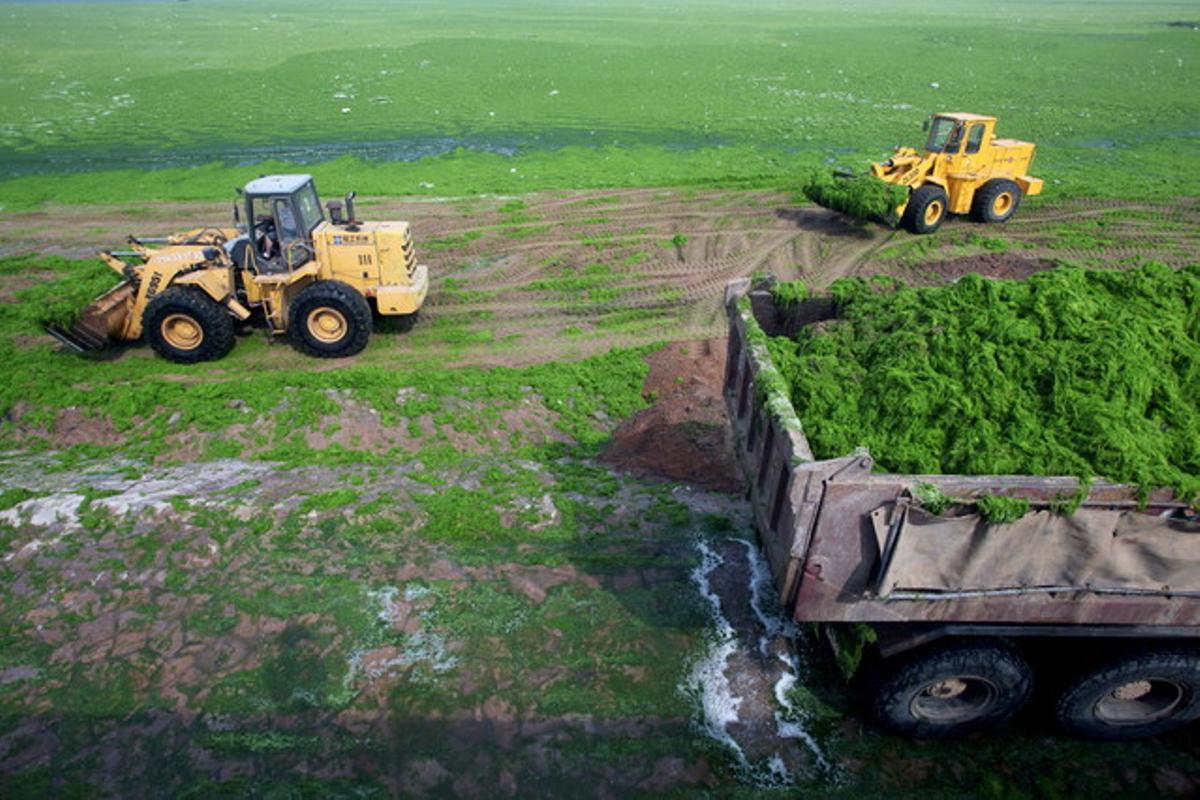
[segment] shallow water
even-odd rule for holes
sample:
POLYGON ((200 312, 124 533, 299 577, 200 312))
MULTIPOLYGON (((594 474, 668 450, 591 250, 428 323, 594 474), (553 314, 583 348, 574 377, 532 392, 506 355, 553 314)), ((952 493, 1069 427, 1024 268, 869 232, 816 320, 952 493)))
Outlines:
POLYGON ((754 542, 744 539, 710 542, 698 537, 695 546, 701 560, 691 574, 692 582, 709 613, 710 623, 705 645, 680 684, 680 692, 695 703, 695 720, 700 731, 728 748, 742 782, 759 786, 784 786, 817 780, 838 780, 838 769, 808 729, 802 712, 794 707, 787 694, 804 676, 799 628, 777 608, 768 565, 754 542))
POLYGON ((462 149, 510 157, 527 150, 556 149, 571 146, 599 147, 608 146, 655 145, 675 152, 728 144, 719 137, 680 131, 657 133, 630 130, 551 129, 533 132, 513 132, 463 133, 455 135, 415 134, 388 139, 283 142, 268 144, 217 143, 166 149, 85 147, 27 150, 0 147, 0 177, 16 177, 24 175, 73 173, 125 169, 148 170, 216 164, 243 166, 269 161, 277 161, 295 164, 313 164, 350 156, 369 162, 409 162, 462 149))

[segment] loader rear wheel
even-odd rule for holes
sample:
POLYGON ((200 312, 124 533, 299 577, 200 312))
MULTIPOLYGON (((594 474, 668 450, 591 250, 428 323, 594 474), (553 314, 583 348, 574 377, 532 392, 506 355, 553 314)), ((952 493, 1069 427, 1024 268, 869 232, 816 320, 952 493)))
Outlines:
POLYGON ((1032 687, 1032 673, 1030 667, 1015 649, 1001 642, 961 641, 940 645, 909 656, 901 656, 878 683, 872 701, 874 714, 883 726, 897 733, 918 738, 946 738, 997 725, 1013 716, 1028 700, 1032 687))
POLYGON ((943 188, 933 184, 928 184, 918 188, 911 193, 901 223, 908 231, 917 234, 926 234, 935 232, 942 224, 947 214, 948 198, 943 188))
POLYGON ((975 193, 972 204, 972 217, 975 221, 985 223, 997 223, 1007 221, 1016 211, 1021 199, 1021 190, 1015 182, 1005 179, 995 179, 987 182, 975 193))
POLYGON ((1133 739, 1156 735, 1182 726, 1200 717, 1200 653, 1182 648, 1167 648, 1131 654, 1109 662, 1081 676, 1062 693, 1056 705, 1055 715, 1060 726, 1072 733, 1089 738, 1116 740, 1133 739))
POLYGON ((312 284, 301 291, 290 306, 289 326, 293 341, 300 350, 313 356, 330 358, 349 357, 364 349, 372 331, 372 316, 370 306, 365 297, 349 285, 339 281, 323 280, 312 284))
POLYGON ((235 328, 232 317, 227 311, 200 291, 192 288, 175 286, 166 290, 149 301, 143 315, 143 335, 154 350, 168 360, 180 363, 194 363, 222 358, 232 349, 235 339, 235 328))

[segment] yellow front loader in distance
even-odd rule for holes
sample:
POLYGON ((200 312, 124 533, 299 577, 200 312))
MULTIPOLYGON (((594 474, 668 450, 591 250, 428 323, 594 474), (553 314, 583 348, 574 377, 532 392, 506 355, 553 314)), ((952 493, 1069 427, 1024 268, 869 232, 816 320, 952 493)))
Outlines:
POLYGON ((1006 221, 1015 213, 1023 197, 1041 194, 1044 180, 1028 175, 1036 147, 1032 142, 995 138, 995 117, 967 113, 937 113, 926 124, 929 136, 923 151, 908 147, 898 147, 890 159, 871 165, 871 174, 882 181, 910 189, 907 201, 895 209, 901 225, 914 233, 932 233, 938 229, 948 214, 970 214, 977 222, 994 223, 1006 221))
POLYGON ((61 342, 79 351, 98 350, 110 343, 144 338, 160 355, 172 361, 191 363, 223 357, 234 345, 235 321, 257 320, 273 335, 287 334, 301 351, 320 357, 346 357, 362 351, 371 335, 373 315, 416 315, 428 292, 428 268, 417 263, 408 222, 359 222, 354 215, 354 193, 325 205, 330 217, 325 217, 311 175, 265 176, 247 184, 234 208, 233 228, 204 228, 160 239, 130 237, 128 251, 100 253, 105 262, 125 280, 84 309, 70 329, 48 328, 61 342))

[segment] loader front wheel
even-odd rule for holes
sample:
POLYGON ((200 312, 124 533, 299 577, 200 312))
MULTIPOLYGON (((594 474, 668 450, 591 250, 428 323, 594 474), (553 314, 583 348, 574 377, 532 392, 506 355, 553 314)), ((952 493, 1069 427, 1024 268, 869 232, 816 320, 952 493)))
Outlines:
POLYGON ((169 288, 152 299, 147 306, 143 316, 143 335, 154 350, 168 360, 179 363, 194 363, 222 358, 232 349, 235 338, 234 322, 229 313, 207 296, 195 289, 177 286, 169 288))
POLYGON ((349 357, 364 349, 372 331, 372 318, 370 306, 365 297, 350 286, 339 281, 323 280, 312 284, 301 291, 290 306, 289 326, 293 341, 300 350, 310 355, 328 358, 349 357))
POLYGON ((972 217, 975 221, 985 223, 997 223, 1006 221, 1014 214, 1021 200, 1021 190, 1015 182, 1005 179, 995 179, 985 183, 975 194, 972 204, 972 217))
POLYGON ((906 229, 915 234, 926 234, 935 232, 942 224, 947 214, 948 198, 944 189, 934 184, 927 184, 916 189, 911 194, 901 222, 906 229))

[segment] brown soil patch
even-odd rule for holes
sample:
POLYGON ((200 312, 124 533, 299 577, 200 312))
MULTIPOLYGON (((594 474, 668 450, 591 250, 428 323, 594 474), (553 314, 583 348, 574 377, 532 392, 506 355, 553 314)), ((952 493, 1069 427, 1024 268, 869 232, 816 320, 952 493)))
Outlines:
POLYGON ((16 301, 16 294, 21 291, 48 281, 54 280, 60 275, 48 270, 31 270, 25 273, 0 276, 0 303, 11 303, 16 301))
POLYGON ((1039 272, 1055 268, 1056 264, 1052 259, 1032 258, 1009 252, 1003 253, 990 253, 932 262, 923 265, 923 271, 937 276, 947 282, 972 273, 991 278, 1021 280, 1039 272))
MULTIPOLYGON (((49 440, 57 447, 69 447, 82 444, 96 444, 105 445, 120 444, 122 437, 108 417, 92 416, 87 415, 72 406, 58 411, 52 424, 48 426, 38 426, 21 430, 21 438, 49 440)), ((18 403, 5 414, 5 421, 16 423, 18 429, 22 429, 21 420, 29 410, 24 404, 18 403)))
POLYGON ((650 371, 643 387, 644 394, 655 398, 654 405, 636 414, 617 428, 601 460, 636 474, 659 476, 723 492, 736 492, 741 488, 722 391, 726 352, 724 341, 719 338, 671 344, 649 356, 650 371))

